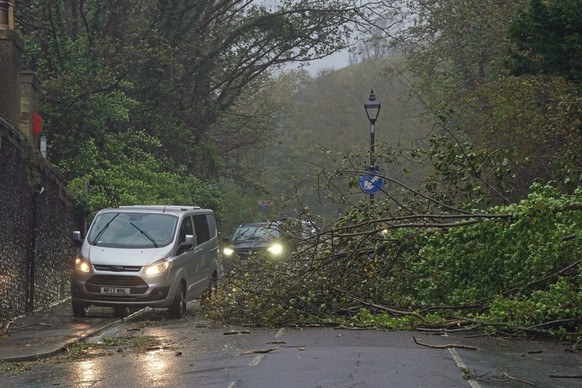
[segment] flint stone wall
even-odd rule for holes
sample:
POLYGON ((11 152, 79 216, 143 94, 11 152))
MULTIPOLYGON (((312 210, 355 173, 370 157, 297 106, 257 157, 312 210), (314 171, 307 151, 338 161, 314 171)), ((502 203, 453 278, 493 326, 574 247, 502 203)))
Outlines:
POLYGON ((0 320, 16 317, 30 311, 44 308, 67 299, 70 294, 70 278, 76 249, 71 238, 72 231, 76 228, 73 197, 66 191, 64 178, 40 153, 33 148, 28 140, 6 120, 0 117, 0 320))

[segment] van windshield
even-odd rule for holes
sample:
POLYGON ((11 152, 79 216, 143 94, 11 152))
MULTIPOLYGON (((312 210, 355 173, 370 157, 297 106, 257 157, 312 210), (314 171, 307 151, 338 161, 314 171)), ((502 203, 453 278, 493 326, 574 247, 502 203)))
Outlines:
POLYGON ((174 239, 175 232, 178 219, 174 216, 166 214, 157 214, 134 212, 111 212, 98 215, 94 220, 87 239, 89 244, 97 246, 127 248, 155 248, 169 245, 174 239))

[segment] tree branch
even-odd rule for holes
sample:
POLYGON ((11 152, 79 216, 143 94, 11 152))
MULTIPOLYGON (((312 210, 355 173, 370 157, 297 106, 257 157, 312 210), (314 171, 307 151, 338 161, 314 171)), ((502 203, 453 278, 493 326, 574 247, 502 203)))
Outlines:
POLYGON ((335 290, 342 293, 366 306, 375 308, 376 309, 388 312, 395 315, 413 316, 424 322, 426 319, 421 315, 415 312, 405 311, 395 309, 373 303, 368 302, 345 291, 343 291, 334 287, 334 291, 335 290))
POLYGON ((417 340, 415 336, 413 336, 413 339, 416 344, 427 347, 437 349, 441 349, 458 348, 472 350, 479 350, 479 348, 474 346, 458 344, 433 345, 422 343, 417 340))

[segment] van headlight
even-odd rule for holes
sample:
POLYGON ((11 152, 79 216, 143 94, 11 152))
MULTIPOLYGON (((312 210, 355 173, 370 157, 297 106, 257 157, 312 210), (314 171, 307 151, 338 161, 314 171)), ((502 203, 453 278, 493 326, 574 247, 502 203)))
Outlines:
POLYGON ((171 260, 167 259, 161 259, 152 264, 151 264, 145 268, 145 274, 151 276, 161 274, 166 272, 170 270, 171 266, 171 260))
POLYGON ((275 243, 268 248, 268 251, 273 255, 278 255, 282 253, 283 251, 283 246, 279 243, 275 243))
POLYGON ((76 270, 85 273, 89 273, 91 269, 91 265, 89 263, 85 258, 81 257, 76 257, 75 260, 75 266, 76 270))
POLYGON ((232 248, 227 247, 223 249, 223 252, 225 256, 229 256, 233 255, 234 251, 232 248))

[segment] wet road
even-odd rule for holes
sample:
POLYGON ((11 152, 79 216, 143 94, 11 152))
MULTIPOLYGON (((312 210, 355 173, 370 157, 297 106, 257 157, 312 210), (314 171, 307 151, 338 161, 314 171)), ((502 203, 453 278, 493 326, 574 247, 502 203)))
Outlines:
POLYGON ((188 316, 181 320, 167 320, 165 310, 153 310, 91 339, 89 343, 71 350, 68 354, 39 362, 13 364, 10 370, 0 370, 1 386, 46 387, 333 387, 502 387, 526 386, 571 387, 582 381, 572 376, 581 372, 581 357, 576 353, 564 353, 564 347, 558 343, 494 340, 485 338, 447 337, 418 333, 363 330, 339 330, 331 328, 294 328, 274 329, 247 327, 223 327, 214 325, 201 318, 199 308, 189 304, 188 316), (455 349, 435 349, 415 343, 413 336, 422 344, 440 345, 453 343, 476 346, 479 350, 455 349), (571 376, 559 378, 550 375, 571 376))

